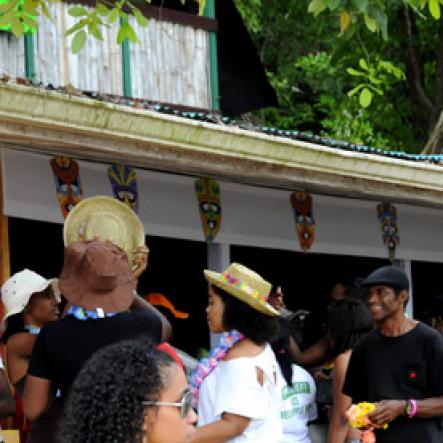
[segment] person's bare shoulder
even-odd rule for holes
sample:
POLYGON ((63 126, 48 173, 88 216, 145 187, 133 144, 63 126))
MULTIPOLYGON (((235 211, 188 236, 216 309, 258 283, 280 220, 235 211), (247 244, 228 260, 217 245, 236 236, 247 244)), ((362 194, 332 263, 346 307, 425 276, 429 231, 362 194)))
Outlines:
POLYGON ((264 347, 258 345, 247 339, 241 341, 229 350, 224 359, 224 361, 227 361, 243 357, 254 357, 260 354, 264 349, 264 347))
POLYGON ((37 336, 26 332, 21 332, 13 335, 8 339, 7 344, 7 352, 17 354, 26 354, 30 353, 35 342, 37 336))

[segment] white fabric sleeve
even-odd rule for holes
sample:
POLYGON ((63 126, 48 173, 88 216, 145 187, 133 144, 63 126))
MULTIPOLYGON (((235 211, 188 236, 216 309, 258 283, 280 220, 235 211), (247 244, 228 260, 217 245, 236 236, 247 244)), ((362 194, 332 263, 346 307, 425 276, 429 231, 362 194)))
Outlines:
POLYGON ((2 358, 0 355, 0 370, 3 370, 4 368, 4 363, 2 358))
POLYGON ((224 383, 219 383, 215 394, 214 409, 215 415, 219 418, 225 413, 230 413, 253 419, 265 419, 268 413, 267 409, 269 394, 267 385, 265 381, 262 387, 257 380, 257 373, 255 365, 248 361, 248 359, 239 359, 226 362, 220 369, 219 378, 224 383))

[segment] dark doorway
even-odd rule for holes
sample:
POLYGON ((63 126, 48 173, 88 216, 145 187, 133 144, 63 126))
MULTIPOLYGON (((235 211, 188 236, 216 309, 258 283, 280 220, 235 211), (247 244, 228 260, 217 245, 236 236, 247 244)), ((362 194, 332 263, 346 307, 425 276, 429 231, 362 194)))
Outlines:
POLYGON ((9 234, 11 275, 25 268, 30 269, 38 273, 47 278, 59 276, 63 263, 63 226, 59 224, 16 218, 9 218, 9 234))
POLYGON ((288 308, 292 310, 303 309, 312 310, 322 308, 328 301, 329 293, 336 282, 342 279, 349 279, 357 277, 364 277, 378 267, 389 264, 387 260, 374 258, 306 253, 271 249, 236 246, 231 246, 231 261, 236 261, 250 267, 275 285, 281 285, 285 294, 285 301, 288 308))
POLYGON ((177 310, 189 313, 189 319, 177 319, 164 309, 160 309, 172 323, 174 332, 172 344, 195 356, 197 351, 201 346, 207 349, 209 345, 209 332, 207 327, 205 310, 207 303, 207 284, 203 276, 203 271, 206 267, 207 246, 204 242, 148 236, 146 242, 150 250, 148 270, 140 277, 138 288, 140 294, 144 295, 152 292, 164 294, 172 303, 177 310))
POLYGON ((414 317, 424 321, 428 321, 430 316, 434 315, 433 308, 435 296, 441 296, 443 293, 443 284, 440 277, 443 275, 443 263, 438 263, 415 261, 411 263, 412 271, 412 280, 414 311, 414 317))
POLYGON ((231 260, 244 264, 260 274, 275 286, 280 285, 285 295, 285 302, 287 309, 295 312, 301 309, 309 311, 309 316, 297 327, 296 338, 303 348, 310 346, 323 336, 326 331, 327 312, 326 307, 330 301, 329 295, 334 285, 338 282, 342 282, 365 276, 378 267, 388 264, 387 260, 371 258, 307 253, 269 249, 238 246, 231 246, 231 260))
MULTIPOLYGON (((191 314, 189 319, 175 319, 168 311, 160 309, 173 323, 174 331, 173 344, 178 347, 194 355, 199 347, 209 348, 209 333, 207 327, 205 310, 207 302, 207 285, 203 277, 202 271, 206 266, 206 243, 191 241, 149 236, 145 242, 150 247, 149 267, 139 279, 138 292, 142 295, 154 292, 165 294, 177 309, 191 314)), ((11 274, 26 268, 33 270, 46 278, 59 276, 63 263, 63 226, 59 224, 16 218, 9 218, 11 274)))

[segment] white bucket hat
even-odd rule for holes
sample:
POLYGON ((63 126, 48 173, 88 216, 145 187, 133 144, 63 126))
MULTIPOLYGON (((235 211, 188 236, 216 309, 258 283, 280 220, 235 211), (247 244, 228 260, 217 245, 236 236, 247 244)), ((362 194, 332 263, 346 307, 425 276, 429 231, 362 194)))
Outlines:
POLYGON ((24 269, 10 277, 3 285, 1 289, 2 301, 6 309, 6 313, 3 319, 3 323, 12 315, 22 312, 28 303, 32 295, 45 290, 51 284, 55 296, 58 302, 60 302, 60 290, 57 278, 49 279, 47 280, 40 275, 28 269, 24 269))

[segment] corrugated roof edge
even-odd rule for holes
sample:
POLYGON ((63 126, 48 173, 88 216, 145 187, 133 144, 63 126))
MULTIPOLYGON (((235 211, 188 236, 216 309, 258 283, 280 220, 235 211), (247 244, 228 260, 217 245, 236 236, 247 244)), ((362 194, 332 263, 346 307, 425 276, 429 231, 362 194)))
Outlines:
MULTIPOLYGON (((290 139, 303 141, 331 148, 377 155, 397 159, 438 164, 443 164, 443 155, 427 155, 407 153, 403 151, 398 151, 388 150, 366 145, 361 145, 346 141, 332 139, 297 130, 285 130, 263 126, 258 126, 242 122, 229 117, 222 116, 217 112, 201 112, 201 110, 191 111, 178 109, 172 105, 167 105, 160 103, 156 103, 148 99, 133 98, 89 91, 83 91, 70 87, 60 87, 56 88, 51 85, 45 85, 24 79, 17 79, 18 84, 52 90, 57 92, 80 95, 98 100, 127 106, 135 108, 142 108, 156 111, 160 113, 173 115, 179 117, 211 123, 238 127, 242 129, 258 132, 290 139)), ((5 81, 3 76, 0 81, 5 81)))

